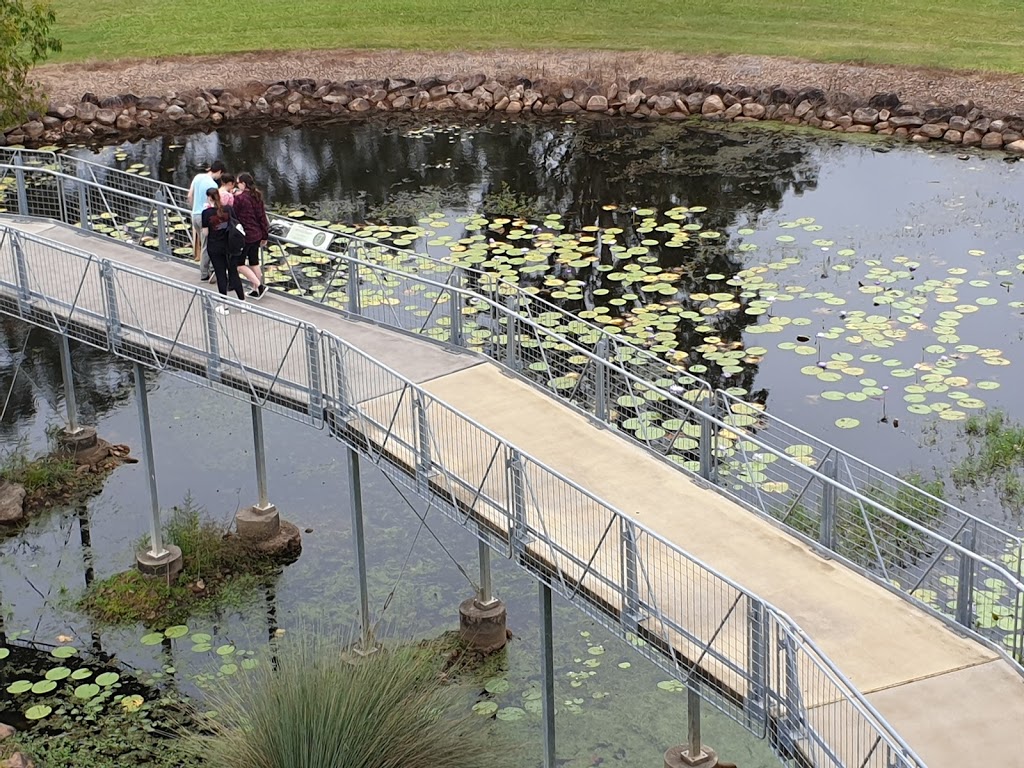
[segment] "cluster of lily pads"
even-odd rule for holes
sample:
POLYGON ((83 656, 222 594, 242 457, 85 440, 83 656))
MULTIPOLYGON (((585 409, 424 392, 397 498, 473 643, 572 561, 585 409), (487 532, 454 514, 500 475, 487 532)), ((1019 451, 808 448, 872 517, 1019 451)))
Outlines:
MULTIPOLYGON (((68 645, 60 645, 53 648, 50 653, 56 663, 38 679, 18 679, 9 683, 4 690, 18 701, 23 701, 23 713, 26 720, 33 721, 42 720, 55 711, 55 707, 62 707, 73 719, 80 720, 89 718, 111 703, 126 712, 134 712, 144 705, 144 699, 140 694, 120 694, 121 675, 114 671, 98 669, 83 663, 68 663, 79 654, 75 647, 68 645)), ((9 657, 11 652, 9 648, 0 648, 0 661, 9 657)))

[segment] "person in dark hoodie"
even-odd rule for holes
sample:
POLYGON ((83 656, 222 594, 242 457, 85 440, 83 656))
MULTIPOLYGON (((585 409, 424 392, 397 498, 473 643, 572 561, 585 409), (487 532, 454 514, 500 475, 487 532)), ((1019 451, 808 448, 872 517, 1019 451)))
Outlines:
POLYGON ((263 280, 261 265, 261 248, 266 247, 269 237, 269 222, 266 214, 263 196, 252 175, 246 172, 237 176, 237 189, 233 205, 236 218, 245 230, 245 246, 238 272, 249 280, 252 288, 248 295, 252 299, 261 299, 268 288, 263 280))
MULTIPOLYGON (((210 188, 207 193, 211 205, 202 212, 202 225, 207 234, 207 244, 209 256, 216 277, 219 294, 227 295, 229 288, 235 292, 240 301, 245 301, 245 295, 237 270, 237 263, 229 254, 229 231, 234 207, 222 205, 219 191, 215 188, 210 188)), ((219 304, 214 310, 220 314, 229 314, 228 307, 219 304)))

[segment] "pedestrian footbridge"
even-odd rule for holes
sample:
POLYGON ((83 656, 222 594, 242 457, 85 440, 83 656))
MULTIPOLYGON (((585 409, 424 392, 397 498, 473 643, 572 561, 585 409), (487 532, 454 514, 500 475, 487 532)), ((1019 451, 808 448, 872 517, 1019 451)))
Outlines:
POLYGON ((0 191, 7 214, 0 215, 0 312, 272 410, 329 433, 470 528, 493 550, 511 559, 772 746, 786 764, 813 766, 1012 766, 1024 764, 1024 680, 1021 666, 1024 608, 1020 540, 694 378, 664 379, 664 363, 521 290, 416 254, 336 234, 330 250, 309 249, 330 274, 341 308, 275 291, 246 312, 198 283, 195 268, 172 254, 187 238, 181 190, 67 157, 11 150, 0 156, 0 191), (626 414, 639 407, 657 409, 677 433, 641 439, 619 428, 626 414))

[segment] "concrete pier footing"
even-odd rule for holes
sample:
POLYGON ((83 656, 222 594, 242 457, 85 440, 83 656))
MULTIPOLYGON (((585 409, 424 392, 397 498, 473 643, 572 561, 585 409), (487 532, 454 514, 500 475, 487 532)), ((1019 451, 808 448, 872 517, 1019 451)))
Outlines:
POLYGON ((269 504, 263 507, 255 505, 238 510, 235 517, 236 532, 240 538, 254 545, 256 549, 283 561, 292 562, 301 554, 301 534, 297 526, 281 518, 276 506, 269 504))
POLYGON ((504 648, 507 642, 507 614, 505 606, 500 600, 493 600, 489 605, 481 605, 475 597, 462 602, 459 609, 460 623, 460 635, 464 642, 472 648, 483 653, 494 653, 504 648))
POLYGON ((702 745, 699 754, 691 756, 688 747, 684 746, 673 747, 666 751, 664 758, 664 768, 716 768, 720 763, 714 750, 702 745))
POLYGON ((147 576, 173 581, 179 575, 183 568, 183 559, 181 550, 176 546, 167 544, 165 553, 158 557, 152 555, 147 549, 136 553, 136 565, 139 571, 147 576))

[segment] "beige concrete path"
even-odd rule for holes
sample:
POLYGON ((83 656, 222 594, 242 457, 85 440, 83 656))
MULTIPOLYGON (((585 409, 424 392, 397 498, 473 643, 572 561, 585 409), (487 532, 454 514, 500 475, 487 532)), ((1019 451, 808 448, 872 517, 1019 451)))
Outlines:
MULTIPOLYGON (((462 419, 460 411, 539 461, 790 615, 931 767, 1024 766, 1024 682, 996 653, 951 631, 946 625, 876 584, 819 555, 772 524, 692 480, 638 446, 597 425, 538 390, 469 354, 453 354, 429 343, 344 318, 334 312, 278 297, 267 297, 262 305, 340 336, 419 383, 437 400, 427 405, 432 460, 440 469, 431 484, 473 515, 507 536, 511 495, 505 453, 496 439, 462 419)), ((692 663, 706 642, 712 649, 699 661, 704 674, 741 699, 748 691, 731 665, 745 665, 749 647, 743 595, 677 555, 649 535, 636 543, 646 568, 638 584, 642 600, 658 609, 641 624, 648 638, 664 642, 692 663)), ((613 613, 623 609, 618 594, 623 572, 619 534, 609 509, 555 479, 540 465, 527 461, 523 471, 526 522, 544 535, 527 544, 525 555, 536 569, 562 571, 562 578, 613 613)), ((360 389, 358 414, 348 427, 398 463, 415 466, 420 437, 409 392, 366 382, 389 380, 365 366, 351 373, 360 389)), ((858 766, 870 750, 867 734, 852 727, 855 715, 819 667, 806 658, 797 671, 811 723, 847 765, 858 766)), ((32 223, 40 234, 164 276, 195 282, 197 272, 63 227, 32 223)), ((130 285, 124 293, 133 309, 159 324, 183 292, 138 294, 130 285)), ((255 369, 263 364, 259 346, 238 341, 239 363, 255 369)), ((251 313, 227 318, 238 339, 258 331, 251 313)), ((785 693, 786 677, 773 657, 769 671, 771 688, 785 693)), ((0 279, 10 280, 8 259, 0 248, 0 279)), ((301 375, 302 358, 289 363, 290 377, 301 375)), ((201 328, 188 326, 186 335, 199 345, 201 328)), ((865 765, 882 766, 878 755, 868 756, 865 765)))

